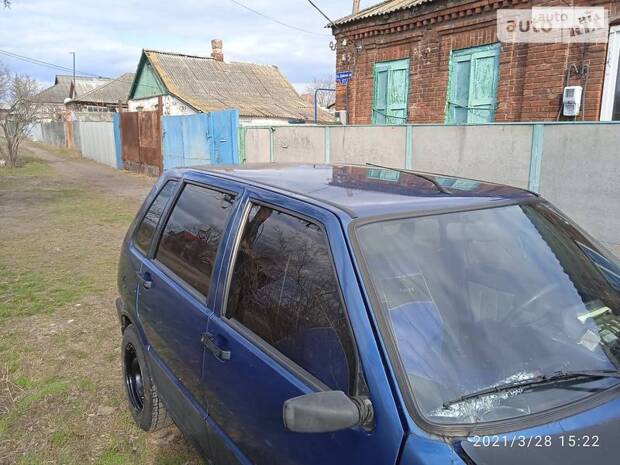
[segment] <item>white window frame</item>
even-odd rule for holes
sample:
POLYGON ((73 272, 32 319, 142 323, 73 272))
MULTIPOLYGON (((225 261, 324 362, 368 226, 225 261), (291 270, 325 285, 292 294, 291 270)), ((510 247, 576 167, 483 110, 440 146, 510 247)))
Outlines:
POLYGON ((620 25, 611 26, 609 36, 607 60, 606 61, 605 76, 602 101, 601 110, 601 121, 609 121, 612 119, 615 95, 616 81, 618 75, 618 71, 620 51, 620 25))

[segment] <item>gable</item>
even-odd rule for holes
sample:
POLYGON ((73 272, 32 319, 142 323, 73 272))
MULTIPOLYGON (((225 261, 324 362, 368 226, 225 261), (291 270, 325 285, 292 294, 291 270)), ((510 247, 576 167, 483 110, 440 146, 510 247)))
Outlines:
POLYGON ((135 80, 128 99, 139 99, 168 94, 168 92, 165 86, 153 68, 153 67, 147 58, 143 54, 135 80))

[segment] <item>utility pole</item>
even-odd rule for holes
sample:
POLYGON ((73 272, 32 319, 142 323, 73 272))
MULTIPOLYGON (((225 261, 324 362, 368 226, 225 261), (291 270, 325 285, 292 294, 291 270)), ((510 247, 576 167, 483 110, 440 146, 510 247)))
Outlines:
POLYGON ((72 98, 74 98, 74 100, 77 96, 76 85, 76 81, 75 60, 76 55, 75 51, 73 51, 68 53, 72 54, 73 60, 73 82, 72 80, 73 86, 73 94, 72 98))
POLYGON ((352 14, 356 14, 359 12, 360 8, 360 0, 353 0, 352 13, 352 14))

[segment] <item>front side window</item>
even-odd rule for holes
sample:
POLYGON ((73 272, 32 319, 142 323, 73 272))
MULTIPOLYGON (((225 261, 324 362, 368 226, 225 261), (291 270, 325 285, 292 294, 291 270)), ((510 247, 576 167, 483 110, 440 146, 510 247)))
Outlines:
POLYGON ((228 218, 232 210, 234 199, 232 195, 187 183, 172 211, 163 233, 155 258, 205 298, 208 293, 212 274, 220 241, 225 229, 228 218))
POLYGON ((291 360, 331 388, 348 392, 355 375, 354 344, 331 260, 326 236, 323 230, 313 222, 284 213, 265 206, 254 205, 251 209, 242 234, 234 267, 226 310, 226 316, 239 322, 291 360))
POLYGON ((134 243, 139 250, 146 254, 148 251, 156 228, 164 210, 177 185, 177 181, 168 181, 156 196, 139 226, 136 231, 134 243))
POLYGON ((532 390, 513 389, 497 394, 480 395, 461 401, 457 399, 493 387, 555 374, 598 371, 613 374, 620 365, 620 265, 616 259, 567 222, 548 205, 539 203, 378 222, 359 226, 356 235, 380 308, 389 324, 409 390, 423 415, 435 423, 476 423, 525 416, 571 403, 616 385, 619 378, 582 379, 532 390))

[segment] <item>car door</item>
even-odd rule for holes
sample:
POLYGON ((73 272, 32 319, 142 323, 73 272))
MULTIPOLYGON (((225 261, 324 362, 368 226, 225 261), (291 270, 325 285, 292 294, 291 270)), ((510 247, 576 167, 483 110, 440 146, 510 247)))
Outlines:
POLYGON ((155 383, 175 420, 203 454, 209 454, 205 419, 208 411, 201 384, 203 356, 204 349, 201 339, 212 311, 209 301, 209 292, 217 258, 218 250, 226 231, 227 222, 235 207, 235 200, 239 193, 233 185, 222 185, 216 181, 208 185, 199 183, 185 178, 166 220, 162 222, 159 242, 144 259, 140 275, 141 283, 138 300, 138 315, 148 343, 148 351, 155 383))
POLYGON ((262 465, 317 463, 323 465, 349 463, 386 465, 395 463, 404 432, 368 320, 337 217, 326 210, 271 192, 250 188, 241 214, 228 243, 215 306, 217 310, 209 321, 207 332, 211 347, 205 354, 204 383, 214 435, 212 442, 216 463, 251 463, 262 465), (333 433, 313 434, 294 433, 285 429, 282 416, 283 403, 288 399, 321 390, 341 390, 351 395, 370 396, 375 408, 375 423, 367 429, 357 427, 333 433), (347 304, 358 312, 347 317, 347 304), (370 370, 362 370, 364 362, 369 364, 370 370))
POLYGON ((178 179, 159 180, 146 198, 140 214, 136 217, 135 224, 129 228, 129 235, 125 239, 124 245, 128 253, 121 253, 119 268, 119 291, 125 307, 129 314, 134 314, 136 309, 139 283, 139 277, 143 262, 151 248, 154 236, 163 214, 171 200, 178 185, 178 179))

